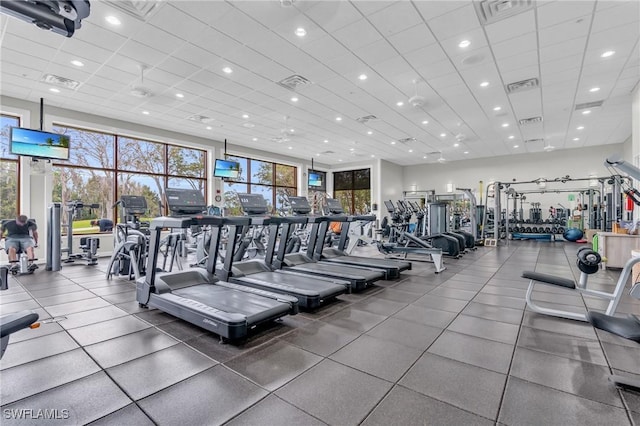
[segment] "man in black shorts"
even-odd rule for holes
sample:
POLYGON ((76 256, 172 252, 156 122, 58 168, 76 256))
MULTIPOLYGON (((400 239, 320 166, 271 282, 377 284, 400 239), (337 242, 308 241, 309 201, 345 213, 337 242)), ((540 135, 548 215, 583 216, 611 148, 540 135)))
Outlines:
POLYGON ((7 232, 5 246, 10 262, 13 262, 12 270, 17 270, 19 267, 17 255, 19 251, 25 252, 29 260, 30 268, 34 269, 38 266, 31 262, 35 259, 34 253, 34 249, 38 244, 38 235, 36 222, 30 219, 25 215, 20 215, 15 220, 11 220, 0 225, 0 238, 7 232))
POLYGON ((103 218, 102 219, 96 220, 92 220, 90 223, 91 226, 98 226, 99 228, 99 232, 111 232, 113 229, 113 221, 109 219, 103 218))

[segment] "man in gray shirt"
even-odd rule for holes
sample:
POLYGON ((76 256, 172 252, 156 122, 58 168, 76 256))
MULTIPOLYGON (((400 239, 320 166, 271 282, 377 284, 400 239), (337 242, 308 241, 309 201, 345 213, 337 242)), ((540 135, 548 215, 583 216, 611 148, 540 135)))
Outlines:
POLYGON ((27 254, 31 268, 35 269, 38 266, 32 263, 35 258, 34 253, 34 249, 38 244, 38 235, 36 222, 31 220, 25 215, 20 215, 14 220, 7 221, 0 226, 0 238, 7 232, 6 239, 5 248, 8 253, 9 261, 13 263, 12 269, 19 269, 17 254, 21 251, 27 254))

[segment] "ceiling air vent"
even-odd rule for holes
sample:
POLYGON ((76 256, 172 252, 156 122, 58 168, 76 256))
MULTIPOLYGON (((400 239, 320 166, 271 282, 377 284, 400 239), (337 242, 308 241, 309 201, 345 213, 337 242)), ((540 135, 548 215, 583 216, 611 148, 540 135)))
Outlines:
POLYGON ((195 122, 207 124, 213 122, 215 119, 201 115, 191 115, 193 116, 189 116, 187 119, 195 122))
POLYGON ((362 124, 365 124, 371 121, 375 121, 379 119, 374 115, 368 115, 366 116, 360 117, 356 119, 356 121, 362 124))
POLYGON ((328 150, 320 153, 323 155, 328 155, 335 154, 335 152, 330 150, 328 150))
POLYGON ((526 145, 527 144, 538 143, 543 143, 544 141, 544 139, 539 138, 537 139, 529 139, 524 141, 526 145))
POLYGON ((533 0, 483 0, 474 2, 477 14, 481 23, 485 25, 500 21, 507 18, 526 11, 533 8, 533 0))
POLYGON ((159 7, 163 0, 116 0, 114 1, 106 1, 110 6, 123 12, 135 18, 145 22, 159 9, 159 7))
POLYGON ((312 85, 312 82, 304 77, 299 75, 291 75, 276 83, 285 88, 290 90, 295 91, 308 85, 312 85))
POLYGON ((46 74, 42 76, 41 81, 46 83, 63 87, 71 90, 75 90, 79 87, 81 83, 77 81, 70 79, 58 76, 51 74, 46 74))
POLYGON ((398 142, 404 144, 406 144, 411 143, 416 141, 416 138, 412 137, 408 137, 408 138, 399 139, 398 142))
POLYGON ((532 124, 541 123, 543 120, 544 119, 540 116, 536 117, 533 117, 521 119, 518 121, 520 125, 528 125, 532 124))
POLYGON ((575 109, 576 111, 586 109, 588 109, 600 107, 603 105, 603 100, 599 100, 601 101, 596 101, 578 104, 576 104, 575 109))
POLYGON ((508 94, 534 89, 539 87, 539 80, 536 78, 529 79, 510 83, 505 86, 508 94))

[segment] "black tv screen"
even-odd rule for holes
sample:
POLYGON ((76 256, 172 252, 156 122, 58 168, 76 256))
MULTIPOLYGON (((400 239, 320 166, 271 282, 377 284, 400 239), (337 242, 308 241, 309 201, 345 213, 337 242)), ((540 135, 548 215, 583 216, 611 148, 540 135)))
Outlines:
POLYGON ((214 177, 228 178, 233 179, 238 179, 240 176, 240 163, 232 161, 224 160, 220 159, 216 159, 215 162, 214 173, 214 177))
POLYGON ((323 172, 316 171, 312 170, 309 170, 308 175, 308 187, 313 188, 324 188, 325 184, 324 185, 325 173, 323 172))
POLYGON ((64 160, 69 160, 69 148, 70 140, 68 136, 59 134, 17 127, 11 127, 10 142, 10 149, 12 154, 17 155, 34 157, 47 159, 64 160))

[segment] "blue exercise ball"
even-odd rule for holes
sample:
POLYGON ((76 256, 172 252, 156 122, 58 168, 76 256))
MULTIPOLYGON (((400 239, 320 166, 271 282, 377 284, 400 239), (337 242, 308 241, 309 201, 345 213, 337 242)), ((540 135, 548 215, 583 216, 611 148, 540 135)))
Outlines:
POLYGON ((565 231, 563 235, 564 239, 571 242, 575 242, 583 237, 583 231, 577 228, 570 228, 565 231))

